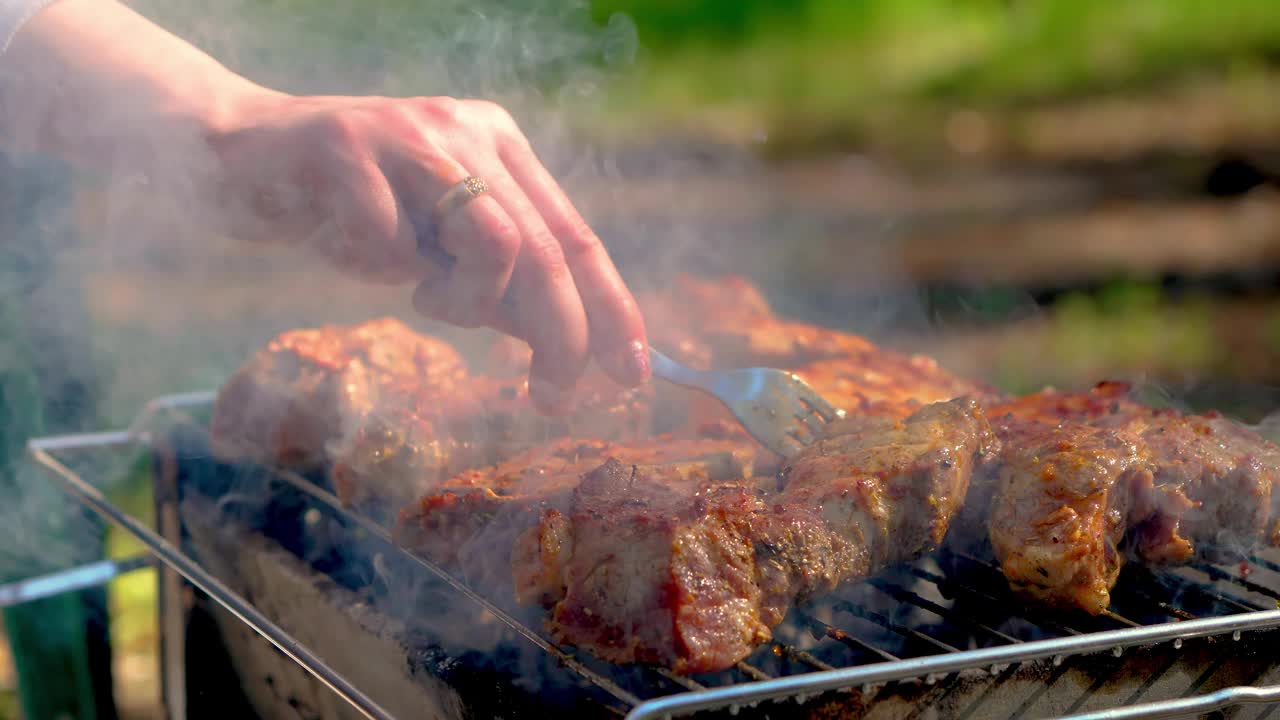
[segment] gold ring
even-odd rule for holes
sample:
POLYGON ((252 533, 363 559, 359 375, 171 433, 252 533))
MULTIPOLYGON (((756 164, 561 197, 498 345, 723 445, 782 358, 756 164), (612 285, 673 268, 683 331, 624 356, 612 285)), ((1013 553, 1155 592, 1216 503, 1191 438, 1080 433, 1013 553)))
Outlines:
POLYGON ((489 191, 487 183, 481 179, 473 176, 468 176, 448 189, 437 203, 435 209, 437 219, 464 206, 472 200, 489 191))

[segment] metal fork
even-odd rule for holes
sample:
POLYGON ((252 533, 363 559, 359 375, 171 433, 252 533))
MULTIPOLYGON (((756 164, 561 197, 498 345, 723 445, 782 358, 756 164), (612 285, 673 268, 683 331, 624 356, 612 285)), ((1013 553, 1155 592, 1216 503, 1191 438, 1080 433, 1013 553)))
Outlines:
POLYGON ((748 433, 769 450, 783 457, 790 456, 818 437, 825 422, 844 417, 845 411, 834 408, 795 374, 775 369, 755 368, 720 371, 701 371, 686 367, 650 347, 650 362, 654 375, 677 385, 704 391, 718 398, 732 413, 748 433))

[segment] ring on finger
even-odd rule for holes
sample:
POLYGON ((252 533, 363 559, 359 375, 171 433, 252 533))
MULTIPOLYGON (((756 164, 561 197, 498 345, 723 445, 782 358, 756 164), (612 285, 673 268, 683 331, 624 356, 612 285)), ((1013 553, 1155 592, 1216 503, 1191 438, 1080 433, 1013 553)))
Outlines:
POLYGON ((448 189, 436 204, 434 214, 438 223, 444 216, 464 206, 476 198, 489 191, 488 184, 483 180, 474 176, 469 176, 454 184, 448 189))

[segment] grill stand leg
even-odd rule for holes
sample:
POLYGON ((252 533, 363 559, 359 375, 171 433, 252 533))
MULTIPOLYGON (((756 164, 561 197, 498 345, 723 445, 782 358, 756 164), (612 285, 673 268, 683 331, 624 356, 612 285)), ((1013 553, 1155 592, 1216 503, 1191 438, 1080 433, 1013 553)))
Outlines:
MULTIPOLYGON (((160 658, 161 686, 165 717, 169 720, 186 720, 186 701, 185 652, 187 621, 187 598, 192 591, 181 575, 167 565, 161 563, 158 572, 158 608, 160 624, 160 658)), ((164 539, 178 547, 182 545, 178 508, 179 498, 175 454, 171 452, 155 452, 153 456, 153 492, 157 530, 164 539)))

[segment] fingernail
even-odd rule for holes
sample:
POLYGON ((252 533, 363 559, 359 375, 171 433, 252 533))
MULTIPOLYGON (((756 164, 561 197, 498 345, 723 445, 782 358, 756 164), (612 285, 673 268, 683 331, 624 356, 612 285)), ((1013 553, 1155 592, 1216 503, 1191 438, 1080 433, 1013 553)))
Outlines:
POLYGON ((615 379, 625 384, 636 385, 642 384, 649 379, 650 373, 649 353, 644 343, 638 340, 634 340, 628 343, 611 357, 609 371, 614 375, 615 379))
POLYGON ((536 409, 545 414, 552 415, 565 415, 572 409, 572 393, 557 387, 546 380, 532 378, 529 382, 529 397, 536 409))

